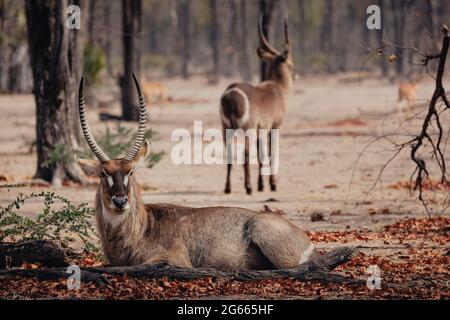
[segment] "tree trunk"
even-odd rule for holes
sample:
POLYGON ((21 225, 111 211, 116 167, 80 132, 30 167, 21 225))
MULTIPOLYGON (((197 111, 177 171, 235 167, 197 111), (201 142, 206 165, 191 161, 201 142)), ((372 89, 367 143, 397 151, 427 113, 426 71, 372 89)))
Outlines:
MULTIPOLYGON (((87 181, 73 155, 74 151, 78 148, 78 137, 77 133, 79 129, 76 89, 78 81, 81 75, 81 57, 80 30, 69 30, 65 25, 66 11, 69 1, 31 0, 25 0, 25 9, 27 21, 28 39, 34 87, 33 92, 35 97, 36 107, 37 170, 35 177, 51 182, 55 185, 60 185, 62 181, 68 179, 83 183, 87 181), (60 153, 51 155, 54 150, 60 150, 65 156, 60 153)), ((80 6, 80 1, 74 3, 80 6)))
POLYGON ((134 87, 132 76, 134 72, 139 79, 140 73, 140 61, 141 49, 140 51, 141 41, 137 38, 141 31, 142 9, 142 0, 122 0, 122 30, 123 34, 122 38, 123 42, 123 74, 120 78, 119 82, 120 82, 122 101, 122 119, 128 121, 139 121, 139 116, 138 99, 136 91, 134 87))
POLYGON ((179 0, 177 3, 177 9, 178 23, 179 33, 181 37, 181 61, 182 59, 181 68, 181 74, 184 79, 189 79, 189 66, 191 55, 191 43, 190 20, 190 0, 179 0))
POLYGON ((92 46, 96 44, 98 40, 98 31, 96 27, 97 19, 97 14, 96 16, 97 10, 98 0, 89 0, 89 11, 88 24, 87 22, 88 28, 88 42, 89 46, 92 46))
MULTIPOLYGON (((336 55, 336 61, 335 63, 332 58, 330 63, 334 65, 330 68, 332 72, 347 72, 347 63, 348 49, 351 43, 347 37, 341 40, 335 35, 346 35, 351 33, 349 22, 353 17, 349 14, 349 3, 337 6, 333 15, 333 19, 335 19, 336 30, 334 30, 335 32, 330 36, 333 44, 336 49, 331 52, 330 55, 332 57, 336 55)), ((369 37, 367 39, 369 42, 369 37)))
POLYGON ((210 80, 211 83, 217 83, 220 76, 221 64, 220 39, 221 37, 218 8, 218 4, 217 0, 210 0, 211 20, 211 24, 210 37, 212 52, 213 64, 213 68, 210 80))
POLYGON ((304 64, 305 59, 306 55, 305 41, 306 37, 306 23, 305 4, 305 0, 299 0, 298 3, 299 29, 298 27, 298 41, 299 58, 296 64, 298 67, 298 69, 302 70, 305 65, 304 64))
POLYGON ((241 75, 244 81, 252 81, 252 71, 250 53, 250 45, 251 41, 247 23, 248 19, 248 1, 244 0, 240 0, 240 18, 239 20, 241 33, 240 31, 240 65, 241 75))
MULTIPOLYGON (((406 44, 404 42, 405 22, 405 11, 406 5, 404 1, 392 1, 392 8, 395 19, 394 18, 395 37, 395 41, 396 45, 402 46, 406 44)), ((404 76, 404 69, 406 57, 405 54, 405 50, 401 48, 397 48, 397 55, 400 57, 396 63, 396 70, 397 76, 402 77, 404 76)))
POLYGON ((440 24, 439 13, 441 10, 440 5, 434 0, 425 0, 425 7, 426 5, 425 12, 427 21, 426 22, 426 27, 431 39, 431 43, 430 52, 438 52, 440 44, 440 30, 442 26, 440 24))
POLYGON ((324 13, 320 30, 320 39, 324 39, 320 43, 321 51, 327 54, 327 59, 326 68, 329 73, 334 73, 337 71, 338 63, 338 58, 340 54, 336 44, 337 40, 335 36, 338 26, 339 21, 338 21, 336 12, 335 3, 333 0, 326 0, 325 3, 324 13))
POLYGON ((221 71, 224 77, 230 78, 234 76, 237 69, 236 61, 237 55, 237 49, 239 45, 238 28, 238 17, 239 5, 238 0, 228 0, 226 8, 229 12, 227 22, 226 36, 227 46, 224 50, 226 57, 226 63, 223 63, 221 71))
MULTIPOLYGON (((109 32, 105 32, 104 47, 105 54, 108 71, 110 75, 113 75, 112 62, 112 42, 111 33, 109 32)), ((110 4, 106 1, 104 1, 104 23, 105 27, 109 29, 111 26, 111 20, 112 12, 110 4)))
MULTIPOLYGON (((152 53, 160 53, 160 38, 161 30, 155 29, 150 32, 149 36, 150 39, 149 44, 149 48, 152 53)), ((157 20, 160 16, 165 14, 162 9, 161 4, 162 6, 162 2, 160 0, 156 1, 153 1, 153 5, 152 3, 150 18, 153 23, 156 23, 157 20)))
MULTIPOLYGON (((275 5, 276 0, 260 0, 259 4, 260 14, 263 18, 262 27, 263 33, 270 42, 270 32, 273 16, 275 5)), ((265 61, 261 61, 260 74, 261 81, 267 80, 268 72, 268 63, 265 61)), ((258 24, 259 22, 259 16, 258 18, 258 24)))
MULTIPOLYGON (((2 37, 0 37, 0 93, 7 91, 7 79, 8 72, 7 55, 6 40, 2 37)), ((0 0, 0 34, 2 35, 6 34, 5 25, 5 0, 0 0)))

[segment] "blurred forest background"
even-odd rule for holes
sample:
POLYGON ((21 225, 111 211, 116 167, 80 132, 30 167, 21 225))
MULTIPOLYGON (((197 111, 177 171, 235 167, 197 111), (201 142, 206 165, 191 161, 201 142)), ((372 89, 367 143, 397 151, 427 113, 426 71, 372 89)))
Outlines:
MULTIPOLYGON (((300 75, 311 73, 334 73, 359 70, 363 67, 389 77, 407 77, 411 75, 413 66, 410 62, 413 52, 398 47, 396 55, 405 58, 391 66, 384 55, 376 56, 366 64, 367 52, 366 47, 377 48, 381 46, 383 38, 399 45, 412 45, 429 52, 437 51, 440 41, 439 29, 450 14, 450 5, 447 1, 425 0, 358 0, 163 0, 97 1, 77 0, 68 3, 79 4, 82 10, 82 31, 85 72, 94 81, 117 76, 123 68, 124 47, 133 51, 132 55, 136 55, 135 72, 148 79, 157 79, 180 76, 184 78, 199 74, 207 76, 210 82, 216 82, 219 77, 240 77, 246 80, 253 80, 258 71, 259 63, 254 52, 258 44, 257 29, 258 18, 261 11, 266 12, 269 38, 276 44, 280 44, 283 39, 273 39, 273 35, 282 34, 282 22, 286 11, 289 16, 292 36, 295 40, 293 48, 297 71, 300 75), (366 8, 373 3, 379 5, 382 11, 382 30, 371 31, 366 28, 366 8)), ((31 70, 29 66, 26 19, 24 1, 10 0, 0 0, 0 93, 19 93, 30 92, 32 85, 31 70)))
MULTIPOLYGON (((76 103, 78 82, 82 73, 87 79, 86 99, 89 107, 101 107, 120 101, 121 116, 100 112, 101 120, 138 121, 137 97, 132 79, 132 72, 137 75, 144 87, 151 91, 146 97, 156 95, 166 97, 163 80, 176 77, 186 80, 193 76, 205 78, 205 83, 216 84, 222 79, 230 78, 256 82, 265 79, 266 67, 255 55, 259 44, 258 25, 261 16, 263 32, 276 47, 282 45, 283 21, 288 15, 296 72, 300 77, 310 74, 334 74, 352 72, 366 76, 389 79, 393 82, 414 80, 424 69, 420 59, 439 50, 442 37, 439 31, 450 13, 450 5, 447 1, 429 0, 357 0, 125 0, 119 1, 93 0, 0 0, 0 93, 34 93, 36 107, 36 132, 37 170, 35 177, 59 185, 64 179, 85 183, 82 172, 72 156, 81 145, 76 103), (381 30, 368 30, 366 23, 368 17, 367 8, 375 3, 381 10, 381 30), (101 89, 107 89, 110 101, 99 101, 101 89), (79 28, 71 29, 66 25, 75 21, 78 12, 79 28)), ((429 64, 429 69, 433 70, 437 64, 429 64)))

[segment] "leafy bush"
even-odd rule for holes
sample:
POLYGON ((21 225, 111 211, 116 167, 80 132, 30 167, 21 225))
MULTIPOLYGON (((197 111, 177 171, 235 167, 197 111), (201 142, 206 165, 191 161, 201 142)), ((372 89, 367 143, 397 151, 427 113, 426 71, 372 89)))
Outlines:
POLYGON ((11 203, 5 207, 0 207, 0 241, 35 240, 49 240, 54 241, 64 246, 68 246, 69 242, 75 237, 82 241, 84 250, 88 252, 98 251, 97 246, 90 240, 95 231, 89 219, 94 216, 94 210, 87 207, 87 204, 75 205, 65 198, 61 196, 56 195, 52 192, 45 191, 40 193, 32 193, 29 195, 20 195, 11 203), (43 199, 43 210, 34 218, 29 218, 19 214, 18 212, 28 200, 43 199), (53 207, 56 201, 62 203, 62 207, 57 209, 53 207))
MULTIPOLYGON (((96 137, 96 141, 102 149, 111 159, 115 159, 127 152, 131 147, 135 138, 134 129, 127 128, 118 123, 114 132, 108 126, 104 135, 96 137)), ((164 152, 153 153, 152 151, 145 161, 147 167, 151 168, 158 162, 159 162, 164 154, 164 152)), ((84 159, 95 158, 87 144, 84 141, 82 147, 79 153, 79 158, 86 158, 84 159)), ((145 139, 148 141, 154 139, 154 133, 149 129, 145 134, 145 139)))
POLYGON ((106 60, 105 55, 101 47, 95 46, 86 45, 84 52, 84 71, 87 77, 91 80, 94 85, 99 82, 99 76, 101 71, 105 68, 106 64, 106 60))
POLYGON ((54 148, 48 150, 48 159, 41 165, 44 167, 48 167, 53 164, 65 164, 69 163, 74 160, 73 159, 73 154, 71 150, 64 144, 56 144, 54 148))

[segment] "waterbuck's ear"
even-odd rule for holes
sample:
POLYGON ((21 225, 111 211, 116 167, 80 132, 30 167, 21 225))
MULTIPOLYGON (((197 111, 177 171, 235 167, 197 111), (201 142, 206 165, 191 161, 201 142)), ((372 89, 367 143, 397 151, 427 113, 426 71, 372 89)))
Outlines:
POLYGON ((145 140, 139 152, 135 158, 134 161, 138 166, 142 165, 150 153, 149 143, 146 141, 145 140))
POLYGON ((262 60, 273 60, 275 57, 275 55, 268 51, 260 47, 257 50, 258 57, 262 60))
POLYGON ((78 161, 82 169, 86 175, 87 176, 99 176, 102 170, 100 164, 101 163, 97 160, 85 159, 79 159, 78 161))

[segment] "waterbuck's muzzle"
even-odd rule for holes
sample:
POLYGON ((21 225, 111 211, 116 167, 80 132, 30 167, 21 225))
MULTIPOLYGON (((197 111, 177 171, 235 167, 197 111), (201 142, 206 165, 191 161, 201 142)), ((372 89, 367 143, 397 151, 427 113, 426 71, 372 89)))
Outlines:
POLYGON ((126 209, 126 208, 128 205, 128 197, 126 196, 113 196, 111 199, 115 207, 120 210, 126 209))

